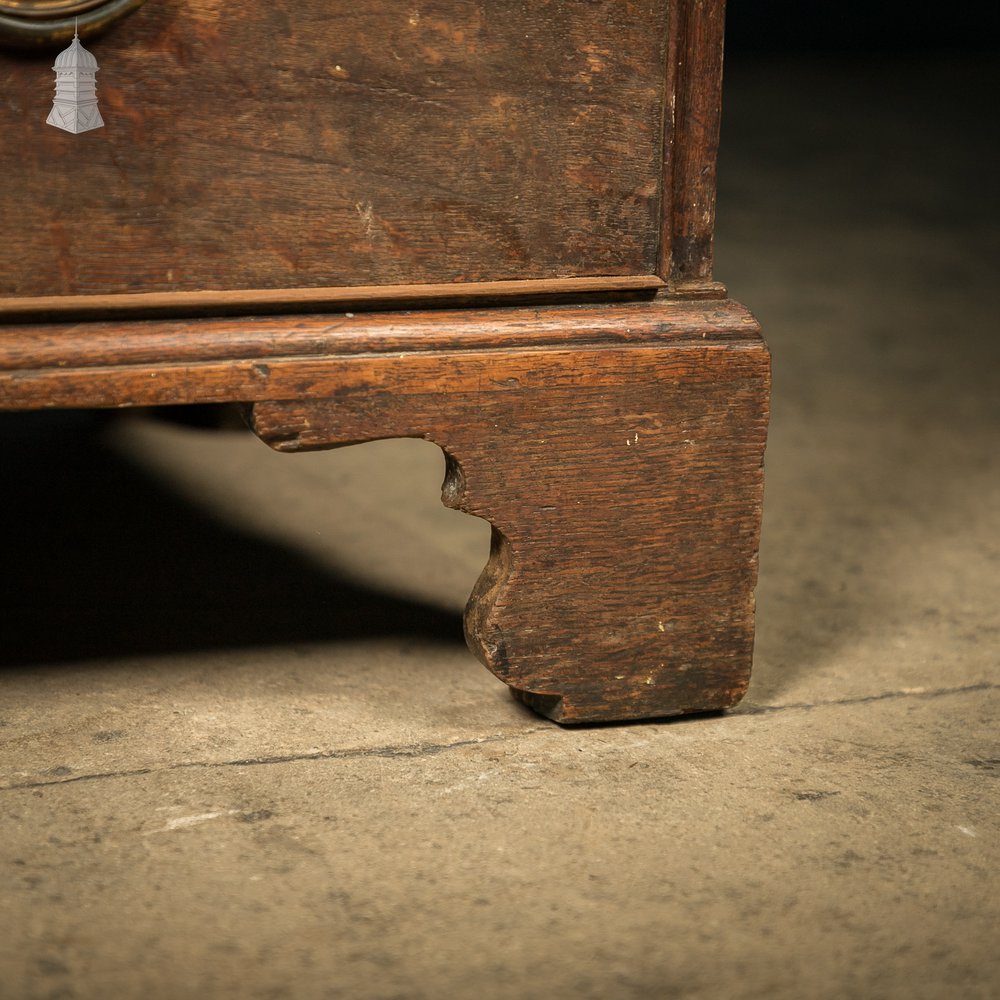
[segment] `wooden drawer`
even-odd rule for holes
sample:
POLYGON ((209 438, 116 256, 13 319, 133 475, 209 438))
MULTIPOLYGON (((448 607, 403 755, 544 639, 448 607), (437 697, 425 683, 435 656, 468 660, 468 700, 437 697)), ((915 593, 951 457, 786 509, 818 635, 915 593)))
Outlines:
MULTIPOLYGON (((26 51, 0 46, 0 103, 5 140, 0 149, 0 235, 17 249, 0 266, 0 318, 229 311, 500 299, 513 296, 656 290, 721 293, 711 287, 711 244, 724 4, 699 0, 452 0, 335 4, 313 0, 242 4, 224 0, 151 0, 103 33, 84 41, 99 61, 98 94, 106 127, 75 136, 45 124, 53 93, 52 57, 66 42, 26 51)), ((5 9, 37 0, 3 0, 5 9)))
POLYGON ((99 61, 98 98, 107 127, 75 136, 44 124, 52 98, 51 50, 35 55, 0 54, 5 140, 0 150, 0 225, 5 244, 19 246, 0 272, 0 296, 7 300, 41 297, 196 292, 203 290, 308 289, 626 276, 654 286, 659 265, 665 121, 669 129, 668 0, 450 0, 336 4, 321 0, 287 0, 246 4, 213 0, 152 0, 87 45, 99 61))

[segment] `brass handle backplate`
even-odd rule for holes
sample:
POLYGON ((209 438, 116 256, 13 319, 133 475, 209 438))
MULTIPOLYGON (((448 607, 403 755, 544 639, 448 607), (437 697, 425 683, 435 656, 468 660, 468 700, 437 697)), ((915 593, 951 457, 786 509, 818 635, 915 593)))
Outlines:
POLYGON ((47 49, 68 43, 76 31, 85 39, 99 33, 143 4, 145 0, 0 0, 0 45, 25 49, 47 49))

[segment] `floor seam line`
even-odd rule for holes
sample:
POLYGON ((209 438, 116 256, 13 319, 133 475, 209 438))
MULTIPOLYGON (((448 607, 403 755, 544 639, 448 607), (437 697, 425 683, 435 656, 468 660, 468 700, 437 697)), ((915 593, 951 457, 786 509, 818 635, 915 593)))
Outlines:
POLYGON ((883 692, 872 695, 863 695, 847 698, 824 701, 752 706, 727 713, 728 717, 750 716, 797 710, 804 711, 827 707, 847 706, 910 698, 921 699, 929 699, 960 694, 1000 690, 1000 684, 988 682, 982 682, 974 684, 948 688, 924 689, 917 688, 883 692))
POLYGON ((538 727, 509 734, 497 734, 441 744, 408 744, 393 746, 317 751, 311 753, 279 755, 223 761, 182 761, 159 766, 120 771, 91 773, 69 776, 46 781, 26 782, 0 786, 0 792, 56 787, 80 782, 141 776, 190 769, 215 769, 227 767, 247 767, 311 761, 375 758, 415 758, 435 755, 456 749, 500 742, 513 736, 518 737, 548 731, 548 727, 538 727))

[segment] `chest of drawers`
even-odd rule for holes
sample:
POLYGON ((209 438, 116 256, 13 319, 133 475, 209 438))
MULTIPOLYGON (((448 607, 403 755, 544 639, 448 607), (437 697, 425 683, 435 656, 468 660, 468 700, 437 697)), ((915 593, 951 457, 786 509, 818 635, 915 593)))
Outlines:
POLYGON ((450 0, 340 4, 317 0, 240 4, 227 0, 0 0, 0 103, 2 119, 0 228, 7 251, 0 272, 0 407, 7 409, 242 403, 252 430, 278 451, 316 449, 393 436, 427 437, 448 457, 443 501, 492 522, 493 550, 466 612, 466 636, 479 657, 531 707, 564 722, 650 717, 726 708, 738 701, 748 684, 769 380, 768 355, 753 318, 712 279, 715 156, 719 123, 723 10, 722 0, 450 0), (45 123, 53 101, 53 57, 69 43, 78 16, 81 40, 98 64, 97 95, 104 126, 77 133, 45 123))

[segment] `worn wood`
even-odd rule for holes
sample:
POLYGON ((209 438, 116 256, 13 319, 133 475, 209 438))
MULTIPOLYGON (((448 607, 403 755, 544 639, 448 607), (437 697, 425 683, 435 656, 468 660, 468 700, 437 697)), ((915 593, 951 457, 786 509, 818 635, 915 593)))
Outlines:
POLYGON ((137 318, 170 315, 204 316, 327 311, 376 308, 435 307, 492 303, 514 305, 528 302, 583 301, 589 298, 645 297, 664 288, 664 282, 656 276, 636 276, 545 279, 410 285, 358 286, 347 288, 295 288, 264 290, 206 290, 171 293, 133 293, 110 295, 55 295, 35 297, 0 297, 0 316, 9 323, 48 319, 137 318))
POLYGON ((435 0, 431 3, 337 4, 308 0, 245 4, 200 0, 159 0, 142 7, 89 46, 99 61, 98 93, 106 128, 74 136, 44 124, 52 93, 51 59, 0 52, 0 88, 8 112, 0 155, 0 235, 19 252, 5 255, 0 274, 0 296, 31 296, 318 287, 655 274, 656 267, 667 0, 553 0, 540 4, 511 0, 435 0))
POLYGON ((68 137, 42 125, 49 96, 43 61, 0 52, 0 82, 24 130, 23 142, 0 146, 0 167, 8 181, 0 195, 0 230, 22 250, 0 269, 0 315, 34 317, 54 295, 68 299, 61 314, 216 313, 230 310, 232 292, 246 291, 253 308, 279 311, 349 301, 358 307, 436 301, 439 285, 461 283, 470 289, 440 301, 454 305, 479 284, 584 276, 598 281, 659 275, 676 296, 725 297, 725 288, 712 279, 712 237, 720 105, 724 6, 722 0, 643 0, 639 3, 492 5, 489 11, 470 0, 443 0, 434 8, 331 11, 317 1, 249 8, 206 0, 176 0, 149 6, 93 44, 102 61, 109 125, 98 137, 68 137), (289 60, 256 64, 272 39, 289 60), (347 51, 361 72, 325 57, 347 51))
POLYGON ((492 522, 494 547, 465 617, 470 645, 533 708, 566 722, 650 717, 726 708, 739 700, 749 677, 769 367, 755 321, 711 276, 723 0, 516 0, 330 5, 314 0, 247 5, 206 0, 157 0, 91 44, 102 66, 99 91, 107 128, 75 137, 44 125, 52 85, 47 60, 0 53, 0 87, 22 133, 0 147, 0 231, 8 245, 0 280, 0 410, 242 402, 258 435, 281 451, 326 448, 393 435, 436 440, 448 457, 444 501, 492 522))
POLYGON ((255 403, 250 421, 257 434, 281 452, 319 449, 385 437, 424 437, 440 445, 448 458, 443 502, 489 520, 494 529, 491 556, 466 610, 466 635, 480 659, 531 707, 561 722, 580 722, 665 716, 728 708, 741 698, 749 680, 753 639, 753 597, 761 507, 761 465, 767 422, 768 359, 759 338, 739 342, 430 354, 366 357, 352 378, 339 378, 335 397, 255 403))
POLYGON ((662 222, 658 274, 666 280, 674 293, 725 296, 725 288, 713 281, 713 246, 716 194, 716 166, 720 131, 725 9, 725 0, 679 0, 672 14, 674 21, 670 35, 670 47, 668 92, 673 96, 669 103, 664 188, 667 193, 662 202, 662 222))
POLYGON ((564 722, 649 717, 725 708, 739 700, 749 677, 753 630, 753 601, 768 390, 768 356, 751 317, 734 302, 653 302, 585 306, 188 321, 28 325, 0 328, 0 404, 5 408, 137 405, 235 401, 249 403, 256 432, 280 451, 320 448, 390 436, 422 436, 438 442, 449 459, 444 501, 490 521, 495 528, 492 555, 468 607, 467 632, 472 649, 532 707, 564 722))
POLYGON ((508 350, 594 346, 734 342, 756 334, 757 324, 744 308, 730 301, 657 301, 613 304, 397 312, 130 322, 37 323, 0 326, 0 410, 50 407, 106 407, 240 401, 334 392, 339 378, 347 377, 344 359, 384 354, 478 351, 500 353, 508 350))

